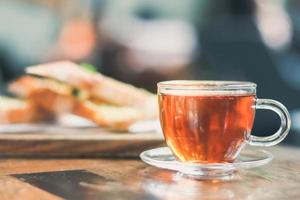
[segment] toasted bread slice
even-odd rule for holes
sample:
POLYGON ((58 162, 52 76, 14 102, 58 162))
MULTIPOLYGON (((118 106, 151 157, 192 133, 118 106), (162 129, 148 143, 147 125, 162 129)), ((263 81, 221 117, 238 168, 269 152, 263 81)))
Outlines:
POLYGON ((80 66, 74 63, 67 61, 60 61, 47 64, 40 65, 28 67, 26 68, 26 72, 30 74, 52 78, 67 83, 72 86, 78 88, 87 90, 92 98, 96 98, 106 103, 121 106, 129 106, 136 107, 140 108, 145 106, 148 102, 149 98, 151 99, 155 95, 145 90, 137 88, 133 86, 113 79, 103 75, 99 73, 93 73, 86 70, 80 66))
POLYGON ((43 89, 52 91, 55 93, 65 96, 73 96, 81 100, 85 100, 89 98, 89 96, 88 92, 83 89, 79 89, 71 86, 67 84, 53 79, 37 77, 26 75, 28 76, 23 76, 21 77, 9 84, 8 89, 11 93, 19 97, 26 98, 30 96, 32 92, 34 92, 37 90, 43 90, 43 89))
POLYGON ((49 119, 51 117, 48 113, 43 110, 39 109, 32 101, 27 100, 23 100, 14 98, 0 96, 0 124, 21 123, 28 123, 40 121, 45 119, 49 119))
POLYGON ((88 101, 84 101, 86 102, 78 102, 75 107, 73 113, 82 117, 89 119, 97 124, 101 125, 100 126, 112 129, 121 131, 124 130, 128 130, 128 127, 135 122, 141 119, 142 117, 142 113, 135 109, 130 107, 120 107, 104 104, 96 104, 92 102, 88 101))
POLYGON ((56 115, 64 113, 72 113, 90 120, 103 127, 109 128, 115 130, 127 130, 130 125, 135 122, 142 118, 142 113, 130 107, 120 107, 111 105, 99 104, 94 103, 90 101, 81 101, 72 96, 58 94, 48 89, 38 89, 31 93, 32 94, 28 97, 40 107, 56 115))
POLYGON ((69 61, 61 61, 57 62, 54 62, 46 64, 39 65, 27 67, 26 69, 26 73, 50 78, 55 79, 59 81, 64 82, 72 86, 77 87, 82 89, 86 89, 90 90, 91 89, 96 85, 101 84, 103 78, 101 74, 97 73, 92 73, 83 68, 76 64, 69 61))

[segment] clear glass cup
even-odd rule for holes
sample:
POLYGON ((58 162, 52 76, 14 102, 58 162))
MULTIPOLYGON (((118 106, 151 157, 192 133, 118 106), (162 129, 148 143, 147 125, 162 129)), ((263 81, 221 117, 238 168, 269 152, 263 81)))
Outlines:
POLYGON ((291 123, 290 116, 286 108, 280 102, 269 99, 258 99, 256 96, 256 84, 249 82, 225 81, 198 81, 177 80, 173 81, 167 81, 158 83, 158 94, 160 110, 160 120, 165 139, 170 149, 179 161, 191 163, 216 163, 233 162, 237 157, 241 150, 247 143, 254 146, 272 146, 277 144, 283 140, 287 135, 290 129, 291 123), (256 136, 251 134, 256 109, 265 109, 274 111, 280 117, 281 125, 277 132, 269 136, 256 136))

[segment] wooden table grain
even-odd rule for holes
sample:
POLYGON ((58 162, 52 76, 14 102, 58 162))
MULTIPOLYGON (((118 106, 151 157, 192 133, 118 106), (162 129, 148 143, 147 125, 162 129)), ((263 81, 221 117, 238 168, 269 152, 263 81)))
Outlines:
POLYGON ((187 199, 191 200, 198 199, 253 199, 257 200, 264 199, 273 199, 283 200, 300 199, 300 149, 281 146, 267 149, 275 155, 274 161, 265 166, 254 169, 241 171, 235 174, 232 180, 226 181, 220 181, 216 180, 208 181, 197 181, 180 177, 171 171, 158 169, 148 165, 137 159, 27 159, 22 159, 4 158, 0 160, 0 199, 10 200, 19 199, 28 199, 32 200, 37 199, 53 200, 60 199, 127 199, 168 200, 187 199))

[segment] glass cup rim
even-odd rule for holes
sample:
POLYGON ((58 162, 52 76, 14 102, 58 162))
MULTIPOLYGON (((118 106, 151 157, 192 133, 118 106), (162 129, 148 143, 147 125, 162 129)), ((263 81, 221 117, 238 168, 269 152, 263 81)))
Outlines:
POLYGON ((253 82, 233 81, 223 81, 201 80, 173 80, 169 81, 165 81, 157 83, 158 89, 158 94, 176 95, 185 96, 237 96, 252 95, 256 95, 256 89, 257 85, 253 82))
POLYGON ((157 84, 158 88, 170 89, 190 90, 188 89, 197 90, 233 90, 252 89, 256 89, 257 85, 256 84, 252 82, 240 81, 231 81, 207 80, 168 80, 170 81, 166 81, 158 82, 157 84))

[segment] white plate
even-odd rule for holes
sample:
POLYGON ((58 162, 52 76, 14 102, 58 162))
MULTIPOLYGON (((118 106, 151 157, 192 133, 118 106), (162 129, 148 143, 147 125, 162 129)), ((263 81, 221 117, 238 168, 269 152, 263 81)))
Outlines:
MULTIPOLYGON (((17 133, 40 132, 52 130, 53 131, 64 129, 103 129, 93 122, 81 117, 75 115, 69 114, 65 114, 58 117, 55 121, 51 122, 38 123, 32 124, 6 124, 0 125, 0 133, 17 133)), ((161 133, 162 136, 160 125, 158 120, 148 120, 146 121, 139 121, 131 125, 128 130, 129 133, 141 133, 150 132, 161 133)))
POLYGON ((273 159, 273 155, 267 151, 258 149, 254 150, 248 150, 242 151, 235 162, 231 163, 217 163, 207 164, 185 163, 177 161, 171 151, 168 147, 163 147, 145 151, 140 154, 140 158, 145 162, 153 166, 160 168, 176 171, 182 175, 197 179, 225 179, 231 176, 235 171, 243 169, 248 169, 258 167, 266 164, 273 159))

